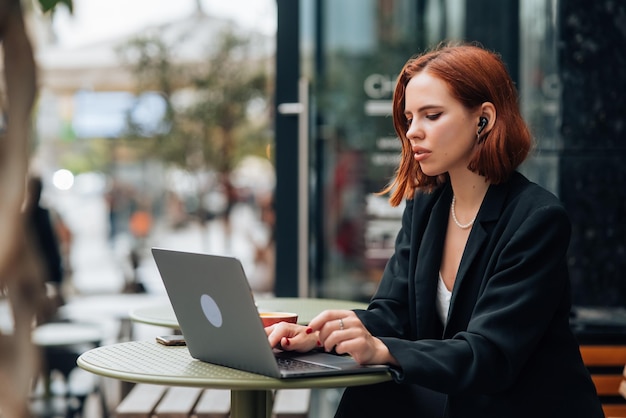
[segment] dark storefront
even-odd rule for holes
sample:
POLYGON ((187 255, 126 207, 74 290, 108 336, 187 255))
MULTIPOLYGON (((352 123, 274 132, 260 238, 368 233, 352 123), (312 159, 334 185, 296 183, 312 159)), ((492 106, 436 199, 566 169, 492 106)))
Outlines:
POLYGON ((374 290, 382 267, 392 248, 402 208, 392 208, 376 192, 390 180, 399 154, 399 143, 394 133, 390 115, 390 102, 397 72, 408 57, 446 39, 477 41, 501 54, 518 86, 523 112, 537 140, 533 157, 522 168, 525 174, 561 197, 570 212, 574 227, 570 251, 574 301, 579 306, 626 307, 626 280, 622 277, 626 261, 626 170, 621 162, 626 153, 623 143, 626 126, 626 47, 626 5, 620 1, 594 2, 546 0, 277 0, 278 9, 276 153, 277 159, 277 295, 282 296, 300 295, 367 300, 374 290))

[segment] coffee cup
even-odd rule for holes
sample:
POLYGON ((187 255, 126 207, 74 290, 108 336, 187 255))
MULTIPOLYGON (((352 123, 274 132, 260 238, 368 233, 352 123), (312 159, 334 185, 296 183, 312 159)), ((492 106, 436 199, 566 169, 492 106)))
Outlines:
POLYGON ((264 312, 259 312, 260 317, 262 321, 264 327, 267 327, 276 323, 280 322, 297 323, 298 315, 295 313, 285 312, 269 311, 264 312))

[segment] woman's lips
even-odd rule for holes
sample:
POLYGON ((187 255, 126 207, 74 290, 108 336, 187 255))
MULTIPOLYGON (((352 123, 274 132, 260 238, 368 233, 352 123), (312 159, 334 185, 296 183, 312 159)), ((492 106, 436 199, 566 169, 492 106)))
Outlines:
POLYGON ((420 162, 429 157, 431 152, 428 150, 423 148, 417 147, 413 147, 412 149, 414 153, 414 159, 419 162, 420 162))

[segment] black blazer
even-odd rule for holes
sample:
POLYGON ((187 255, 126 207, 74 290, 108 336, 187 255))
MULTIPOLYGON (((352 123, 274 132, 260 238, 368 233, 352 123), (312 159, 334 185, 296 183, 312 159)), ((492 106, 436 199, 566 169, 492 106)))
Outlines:
POLYGON ((371 333, 382 339, 401 366, 393 371, 395 382, 420 385, 447 394, 446 417, 539 418, 543 417, 592 418, 604 416, 591 378, 581 359, 578 344, 569 327, 570 287, 566 257, 571 231, 570 221, 562 205, 556 197, 516 172, 506 183, 490 186, 472 229, 462 258, 452 294, 447 323, 445 328, 437 315, 435 306, 437 283, 452 195, 449 183, 429 194, 420 192, 407 202, 393 255, 386 266, 382 279, 368 309, 356 313, 371 333))

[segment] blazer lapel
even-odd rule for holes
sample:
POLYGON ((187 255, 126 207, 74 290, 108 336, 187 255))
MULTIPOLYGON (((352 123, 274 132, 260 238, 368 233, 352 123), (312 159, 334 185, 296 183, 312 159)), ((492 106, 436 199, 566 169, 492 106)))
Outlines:
POLYGON ((486 194, 469 237, 462 257, 452 293, 449 310, 448 321, 448 325, 452 322, 455 303, 459 289, 463 286, 464 281, 473 280, 482 280, 484 277, 468 277, 468 271, 475 260, 481 253, 481 249, 490 236, 490 230, 489 225, 495 222, 500 218, 508 191, 508 182, 498 185, 491 185, 486 194))
POLYGON ((414 277, 415 289, 414 300, 419 301, 416 308, 416 318, 418 338, 438 338, 441 334, 442 328, 437 316, 435 304, 439 270, 442 257, 444 239, 452 194, 448 184, 438 198, 429 214, 420 214, 420 216, 431 216, 423 235, 417 259, 414 277))

